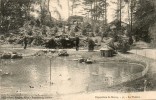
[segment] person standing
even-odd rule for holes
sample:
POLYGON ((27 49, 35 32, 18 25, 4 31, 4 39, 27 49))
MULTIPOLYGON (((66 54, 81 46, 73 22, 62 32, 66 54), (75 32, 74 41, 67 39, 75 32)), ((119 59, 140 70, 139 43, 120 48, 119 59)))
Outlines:
POLYGON ((88 38, 88 51, 94 51, 95 42, 92 40, 94 39, 88 38))
POLYGON ((78 36, 76 36, 75 40, 76 42, 75 43, 76 51, 80 50, 79 49, 79 40, 80 40, 78 36))
POLYGON ((24 49, 28 48, 27 47, 27 45, 28 41, 26 36, 25 35, 23 40, 24 44, 24 49))
POLYGON ((66 40, 64 35, 62 35, 61 38, 61 43, 62 49, 66 48, 66 40))

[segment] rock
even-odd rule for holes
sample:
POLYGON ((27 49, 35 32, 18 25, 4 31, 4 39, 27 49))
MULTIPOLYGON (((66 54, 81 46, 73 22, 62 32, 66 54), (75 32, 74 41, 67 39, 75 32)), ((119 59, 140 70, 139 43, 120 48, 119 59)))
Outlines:
POLYGON ((58 54, 58 56, 69 56, 69 55, 66 50, 61 50, 58 54))
POLYGON ((53 85, 55 83, 51 82, 50 81, 50 85, 53 85))
POLYGON ((3 59, 11 59, 11 53, 3 53, 1 57, 3 59))
POLYGON ((17 52, 12 52, 12 54, 17 54, 17 52))
POLYGON ((90 73, 95 76, 98 76, 99 74, 95 72, 90 73))
POLYGON ((29 86, 31 88, 35 88, 33 86, 29 86))
POLYGON ((90 59, 88 59, 84 62, 87 64, 92 64, 94 62, 90 59))
POLYGON ((78 59, 79 63, 85 62, 86 59, 82 58, 80 58, 78 59))
POLYGON ((80 63, 92 64, 94 61, 89 58, 79 58, 78 61, 80 63))
POLYGON ((44 53, 48 53, 48 50, 43 50, 40 52, 44 53))
POLYGON ((79 61, 79 59, 71 59, 74 61, 79 61))
POLYGON ((3 77, 7 77, 13 75, 12 72, 6 72, 1 75, 3 77))
POLYGON ((19 59, 23 58, 22 54, 11 54, 11 59, 19 59))
POLYGON ((3 53, 1 56, 2 59, 18 59, 23 57, 22 54, 18 54, 17 52, 13 52, 11 53, 3 53))
POLYGON ((43 50, 39 51, 38 52, 33 55, 35 56, 39 56, 46 55, 44 54, 48 51, 41 51, 43 50))
POLYGON ((56 50, 50 50, 51 53, 56 53, 56 50))

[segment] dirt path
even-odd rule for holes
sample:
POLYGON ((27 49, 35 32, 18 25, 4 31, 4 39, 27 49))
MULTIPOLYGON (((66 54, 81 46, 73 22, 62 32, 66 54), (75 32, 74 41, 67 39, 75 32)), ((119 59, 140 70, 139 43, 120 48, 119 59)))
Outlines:
POLYGON ((130 51, 131 53, 143 56, 148 58, 155 59, 156 61, 156 49, 134 49, 130 51))

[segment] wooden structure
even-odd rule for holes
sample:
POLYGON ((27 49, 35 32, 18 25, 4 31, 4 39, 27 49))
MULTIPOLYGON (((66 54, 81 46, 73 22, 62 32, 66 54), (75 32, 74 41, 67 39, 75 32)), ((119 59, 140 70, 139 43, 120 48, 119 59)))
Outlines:
POLYGON ((103 57, 112 57, 113 55, 113 50, 112 50, 108 48, 101 48, 100 50, 102 58, 103 57))

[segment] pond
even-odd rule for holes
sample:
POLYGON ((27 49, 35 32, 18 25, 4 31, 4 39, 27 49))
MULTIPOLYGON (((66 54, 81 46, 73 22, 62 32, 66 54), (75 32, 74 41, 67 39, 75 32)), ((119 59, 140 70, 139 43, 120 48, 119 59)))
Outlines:
POLYGON ((1 60, 0 69, 1 69, 0 76, 1 74, 0 80, 1 78, 0 82, 1 94, 8 93, 12 94, 16 93, 31 94, 68 94, 86 92, 90 92, 110 87, 114 85, 118 84, 119 80, 121 82, 124 77, 124 76, 134 74, 143 71, 144 67, 140 65, 134 64, 121 63, 113 62, 109 62, 90 64, 85 64, 70 60, 68 57, 60 57, 52 58, 51 63, 51 68, 50 65, 50 59, 44 56, 40 56, 42 57, 23 58, 25 59, 17 60, 1 60))

